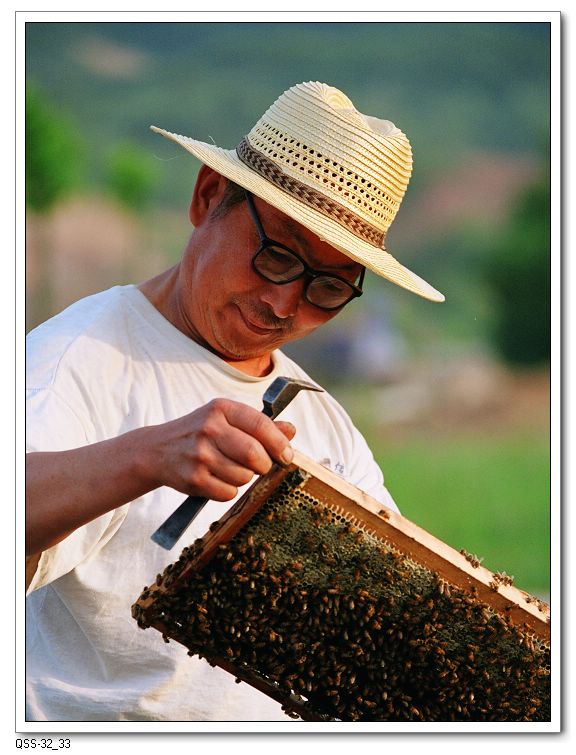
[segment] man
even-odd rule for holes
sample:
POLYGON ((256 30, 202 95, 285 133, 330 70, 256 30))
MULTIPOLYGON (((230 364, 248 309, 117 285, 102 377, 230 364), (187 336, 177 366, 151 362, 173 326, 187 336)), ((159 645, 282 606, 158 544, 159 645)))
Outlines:
POLYGON ((441 301, 443 296, 384 251, 384 236, 397 211, 411 174, 411 148, 405 135, 390 122, 360 114, 342 91, 311 81, 291 88, 273 104, 235 151, 229 151, 156 129, 202 160, 189 212, 194 230, 179 264, 141 285, 117 287, 81 301, 32 332, 28 340, 27 572, 30 576, 28 604, 27 717, 31 720, 286 720, 277 703, 188 653, 175 643, 163 644, 155 633, 141 631, 130 616, 130 607, 141 591, 180 552, 165 553, 149 537, 187 494, 205 496, 211 500, 186 534, 188 542, 203 534, 257 475, 267 472, 274 461, 289 462, 292 437, 301 451, 341 472, 348 480, 390 507, 395 507, 367 445, 340 406, 328 394, 302 392, 276 423, 261 414, 262 394, 277 375, 310 378, 278 349, 323 325, 360 294, 366 268, 430 300, 441 301))

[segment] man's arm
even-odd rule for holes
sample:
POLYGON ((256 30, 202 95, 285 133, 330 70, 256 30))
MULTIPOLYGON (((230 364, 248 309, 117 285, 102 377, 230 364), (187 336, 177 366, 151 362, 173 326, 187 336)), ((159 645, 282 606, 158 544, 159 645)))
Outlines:
POLYGON ((168 486, 188 495, 197 495, 220 501, 233 500, 239 487, 249 482, 255 474, 265 474, 274 460, 288 464, 292 456, 288 439, 294 436, 294 428, 288 423, 274 422, 262 413, 243 404, 219 398, 190 414, 167 423, 138 429, 108 440, 67 451, 49 452, 32 452, 27 455, 26 478, 26 555, 32 559, 26 564, 35 567, 42 551, 56 544, 82 525, 158 487, 168 486))
POLYGON ((26 462, 26 556, 36 554, 56 544, 80 526, 157 487, 147 475, 144 446, 141 431, 137 430, 110 440, 67 451, 27 453, 26 462))

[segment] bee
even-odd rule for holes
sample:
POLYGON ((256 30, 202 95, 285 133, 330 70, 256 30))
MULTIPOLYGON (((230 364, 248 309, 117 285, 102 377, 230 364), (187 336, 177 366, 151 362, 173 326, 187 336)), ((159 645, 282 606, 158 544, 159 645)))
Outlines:
POLYGON ((303 539, 303 541, 308 551, 314 551, 316 547, 316 540, 312 535, 308 534, 306 534, 303 539))
POLYGON ((493 577, 498 580, 498 582, 504 585, 509 586, 513 585, 514 577, 505 573, 507 572, 496 572, 493 577))
POLYGON ((439 582, 439 590, 440 594, 444 596, 449 598, 451 595, 451 591, 449 586, 448 583, 443 580, 439 582))

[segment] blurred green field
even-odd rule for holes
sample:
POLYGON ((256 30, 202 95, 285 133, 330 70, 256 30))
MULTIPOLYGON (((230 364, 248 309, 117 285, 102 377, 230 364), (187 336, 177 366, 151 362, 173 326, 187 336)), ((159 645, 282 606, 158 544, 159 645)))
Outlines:
POLYGON ((387 485, 403 515, 458 550, 462 548, 483 558, 483 565, 493 571, 504 571, 515 578, 514 583, 517 587, 542 596, 550 595, 550 459, 548 438, 539 433, 516 432, 495 437, 412 438, 390 447, 372 438, 371 444, 378 462, 384 472, 387 485))

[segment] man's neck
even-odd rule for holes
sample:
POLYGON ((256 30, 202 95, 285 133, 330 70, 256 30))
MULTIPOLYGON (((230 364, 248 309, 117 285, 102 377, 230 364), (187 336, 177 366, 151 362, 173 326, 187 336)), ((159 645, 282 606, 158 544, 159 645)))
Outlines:
POLYGON ((273 361, 270 354, 263 355, 245 359, 234 359, 221 354, 202 338, 196 329, 186 316, 180 304, 179 287, 179 263, 173 267, 138 285, 138 288, 163 317, 186 336, 217 356, 231 366, 243 373, 256 377, 264 377, 273 370, 273 361))

